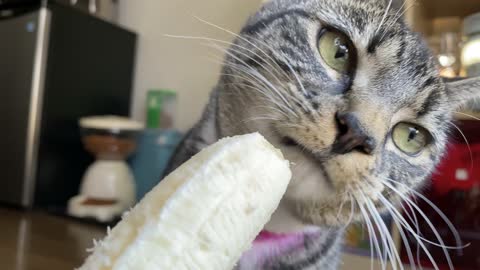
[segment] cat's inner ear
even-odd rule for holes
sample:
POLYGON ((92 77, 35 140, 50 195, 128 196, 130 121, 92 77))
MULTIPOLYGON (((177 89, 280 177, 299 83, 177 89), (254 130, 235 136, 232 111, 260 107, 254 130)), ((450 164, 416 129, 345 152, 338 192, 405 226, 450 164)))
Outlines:
POLYGON ((475 78, 463 79, 443 79, 446 83, 446 87, 447 95, 449 99, 449 105, 454 109, 464 106, 468 102, 480 98, 480 76, 475 78))

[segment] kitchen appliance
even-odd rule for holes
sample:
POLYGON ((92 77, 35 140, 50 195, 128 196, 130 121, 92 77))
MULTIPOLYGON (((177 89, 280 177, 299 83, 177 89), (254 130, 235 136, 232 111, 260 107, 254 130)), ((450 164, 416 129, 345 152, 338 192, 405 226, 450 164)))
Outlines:
POLYGON ((88 167, 83 177, 80 194, 70 199, 68 207, 68 213, 72 216, 80 218, 93 218, 101 222, 112 222, 135 204, 135 182, 133 174, 125 160, 136 150, 138 133, 145 127, 140 123, 123 117, 109 116, 95 116, 81 119, 80 124, 82 132, 82 140, 86 150, 96 157, 96 161, 88 167))
POLYGON ((3 37, 0 44, 0 121, 2 128, 0 135, 0 148, 2 152, 0 163, 0 202, 26 207, 37 206, 51 210, 65 209, 69 198, 77 194, 83 173, 93 159, 82 147, 78 123, 79 118, 91 115, 112 115, 129 116, 136 34, 66 5, 51 1, 39 1, 34 3, 16 6, 8 12, 0 12, 0 36, 3 37))

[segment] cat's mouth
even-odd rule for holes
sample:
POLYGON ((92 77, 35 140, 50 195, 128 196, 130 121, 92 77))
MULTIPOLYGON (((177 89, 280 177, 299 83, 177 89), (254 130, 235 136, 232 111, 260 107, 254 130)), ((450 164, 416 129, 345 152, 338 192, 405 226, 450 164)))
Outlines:
POLYGON ((296 140, 291 137, 287 136, 284 136, 281 141, 282 145, 289 147, 295 148, 301 151, 303 155, 305 155, 315 160, 317 166, 321 169, 324 180, 326 180, 327 184, 332 185, 333 183, 331 178, 328 172, 325 167, 324 163, 328 156, 334 154, 329 150, 325 150, 318 153, 313 153, 313 151, 309 151, 309 149, 305 147, 296 140))
POLYGON ((386 193, 383 185, 379 179, 373 172, 376 164, 375 156, 366 154, 360 151, 354 151, 350 153, 342 154, 335 153, 331 146, 313 151, 293 138, 285 135, 280 141, 286 150, 287 157, 294 157, 292 161, 293 181, 293 187, 287 194, 300 218, 306 222, 321 225, 341 226, 354 220, 358 220, 362 218, 360 207, 374 207, 382 212, 384 208, 381 200, 394 200, 391 194, 386 193))
POLYGON ((297 149, 297 150, 301 151, 304 155, 307 155, 315 159, 320 163, 329 158, 330 156, 337 155, 337 154, 333 152, 333 145, 326 147, 322 149, 317 149, 314 151, 305 145, 301 143, 296 139, 292 137, 288 136, 283 136, 280 141, 280 142, 284 147, 297 149))

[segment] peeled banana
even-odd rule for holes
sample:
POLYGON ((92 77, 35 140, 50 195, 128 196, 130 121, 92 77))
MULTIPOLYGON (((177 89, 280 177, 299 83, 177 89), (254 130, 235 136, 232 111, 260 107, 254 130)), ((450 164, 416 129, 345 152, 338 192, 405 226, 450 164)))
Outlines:
POLYGON ((80 270, 159 270, 180 269, 225 270, 233 268, 243 252, 249 248, 252 242, 270 218, 285 192, 291 177, 288 161, 284 159, 282 154, 257 133, 223 139, 203 150, 164 179, 137 205, 129 212, 123 216, 122 220, 106 237, 103 241, 98 242, 80 270))

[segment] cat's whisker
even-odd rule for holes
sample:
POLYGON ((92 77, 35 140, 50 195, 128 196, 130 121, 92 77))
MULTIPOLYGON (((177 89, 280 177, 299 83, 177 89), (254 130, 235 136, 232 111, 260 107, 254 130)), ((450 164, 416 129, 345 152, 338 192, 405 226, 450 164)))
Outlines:
MULTIPOLYGON (((414 222, 413 222, 416 229, 417 234, 421 236, 422 236, 421 230, 420 229, 420 225, 417 216, 414 211, 412 207, 408 204, 409 207, 412 212, 413 218, 414 218, 414 222)), ((417 240, 416 245, 416 250, 417 248, 416 254, 417 262, 420 262, 420 246, 419 242, 417 240)), ((420 263, 419 263, 421 270, 422 268, 420 263)))
MULTIPOLYGON (((241 70, 243 70, 244 73, 248 73, 249 75, 254 77, 258 80, 263 84, 265 89, 269 89, 269 91, 271 91, 274 96, 279 96, 282 103, 284 103, 288 110, 293 115, 299 118, 299 114, 295 111, 294 110, 295 106, 294 106, 281 94, 280 90, 279 90, 262 75, 257 71, 253 69, 246 68, 242 66, 238 66, 237 68, 241 70)), ((302 102, 297 100, 294 100, 299 106, 303 108, 302 102)))
MULTIPOLYGON (((247 85, 249 84, 242 85, 243 89, 250 89, 256 91, 262 95, 265 102, 266 103, 273 103, 278 106, 276 107, 280 110, 283 110, 285 114, 286 113, 291 113, 295 115, 293 116, 297 116, 290 109, 283 104, 282 104, 274 97, 268 93, 267 92, 264 87, 257 85, 255 88, 255 84, 250 81, 253 85, 247 85)), ((234 77, 239 78, 239 77, 246 81, 248 81, 247 79, 241 76, 237 75, 234 75, 226 74, 223 76, 230 76, 234 77)))
MULTIPOLYGON (((385 183, 385 180, 400 184, 402 184, 390 179, 386 179, 381 183, 383 184, 388 188, 395 192, 399 197, 401 197, 404 202, 411 207, 413 206, 420 214, 424 213, 425 212, 421 211, 417 204, 413 202, 411 198, 409 198, 404 194, 397 189, 391 188, 393 187, 389 182, 385 183)), ((449 246, 429 240, 423 237, 420 237, 423 241, 435 246, 448 249, 452 249, 459 250, 464 248, 468 246, 469 245, 461 245, 461 241, 458 237, 458 242, 456 243, 460 245, 454 246, 449 246)), ((447 217, 450 229, 453 229, 458 235, 458 233, 447 217)), ((435 206, 436 209, 441 212, 442 211, 435 206)), ((410 188, 411 187, 405 186, 406 188, 410 188)))
POLYGON ((415 262, 410 244, 401 224, 399 224, 398 220, 394 219, 393 220, 397 228, 405 247, 406 253, 407 251, 407 256, 411 267, 413 267, 413 270, 417 270, 417 266, 415 262))
MULTIPOLYGON (((410 5, 406 7, 400 15, 396 16, 395 21, 396 22, 398 22, 403 16, 406 12, 407 12, 417 4, 417 0, 413 0, 411 4, 410 2, 410 5)), ((404 7, 407 1, 404 1, 404 5, 403 3, 402 8, 404 7)))
POLYGON ((365 199, 365 204, 371 215, 377 227, 381 233, 381 237, 383 238, 385 243, 385 247, 384 247, 387 251, 391 260, 391 265, 394 270, 399 266, 403 270, 404 268, 397 250, 391 234, 384 221, 378 212, 376 208, 369 198, 367 198, 363 193, 359 193, 364 201, 365 199))
POLYGON ((263 105, 257 105, 259 106, 255 106, 251 108, 258 109, 265 109, 274 111, 280 114, 286 118, 287 119, 291 118, 288 116, 290 115, 288 115, 284 112, 277 108, 269 106, 263 105))
MULTIPOLYGON (((184 39, 201 40, 215 42, 227 45, 230 47, 237 48, 248 52, 262 60, 274 71, 279 75, 279 70, 281 70, 279 67, 275 68, 270 61, 268 61, 260 55, 252 50, 240 45, 236 44, 232 42, 214 38, 198 36, 175 35, 168 34, 164 34, 165 37, 184 39)), ((252 57, 247 55, 249 59, 250 59, 260 65, 266 70, 268 70, 261 64, 258 61, 252 57)), ((287 77, 285 73, 283 75, 287 77)))
MULTIPOLYGON (((314 112, 316 112, 313 108, 312 106, 307 106, 311 103, 307 103, 303 100, 301 100, 297 97, 294 95, 298 95, 298 92, 292 91, 293 89, 290 87, 286 87, 289 91, 289 96, 293 98, 295 98, 295 100, 298 104, 297 105, 302 108, 305 113, 314 112)), ((295 86, 295 88, 298 88, 295 83, 291 82, 288 83, 295 86)), ((300 87, 303 88, 303 85, 300 87)), ((300 80, 299 83, 301 84, 300 80)), ((304 95, 306 95, 305 93, 304 95)), ((305 92, 306 94, 306 91, 305 92)))
POLYGON ((339 210, 337 212, 336 220, 340 220, 340 215, 342 214, 343 208, 346 202, 346 200, 342 200, 341 205, 340 203, 339 210))
MULTIPOLYGON (((219 73, 219 75, 233 78, 242 80, 258 87, 264 88, 265 86, 266 85, 260 86, 259 83, 263 84, 263 82, 254 77, 252 82, 252 75, 248 72, 243 72, 243 70, 240 70, 238 65, 231 63, 226 63, 217 55, 212 54, 208 55, 210 56, 209 60, 213 63, 218 64, 235 69, 235 71, 239 71, 242 75, 246 75, 250 77, 250 78, 236 74, 226 73, 223 72, 219 73)), ((274 98, 274 96, 269 96, 269 98, 274 98)), ((245 83, 244 83, 243 85, 249 85, 245 83)), ((235 84, 241 84, 236 82, 235 84)), ((233 83, 229 83, 230 86, 233 83)))
MULTIPOLYGON (((380 193, 378 193, 378 194, 380 200, 384 205, 386 209, 390 214, 392 219, 399 230, 400 235, 405 244, 405 246, 409 260, 411 265, 416 269, 415 264, 413 257, 413 253, 411 252, 411 248, 408 242, 408 240, 400 225, 404 225, 409 226, 409 224, 403 220, 402 221, 403 217, 401 215, 399 216, 401 220, 399 221, 396 214, 398 211, 394 208, 392 204, 388 202, 384 196, 380 193)), ((376 210, 375 205, 371 202, 370 201, 371 207, 372 207, 376 210)), ((411 227, 406 228, 415 235, 411 227)), ((373 188, 373 186, 374 185, 370 183, 366 183, 372 185, 373 188)), ((415 236, 415 237, 418 242, 418 238, 415 236)), ((398 261, 399 264, 401 264, 401 261, 398 261)), ((381 222, 384 223, 382 218, 381 222)), ((392 247, 395 249, 395 245, 392 247)))
POLYGON ((475 120, 480 120, 480 118, 473 116, 473 115, 462 112, 455 111, 454 113, 469 117, 475 120))
POLYGON ((458 247, 450 247, 446 245, 445 244, 441 236, 433 224, 425 213, 415 204, 413 204, 411 200, 400 192, 391 184, 385 181, 384 180, 383 184, 391 189, 396 191, 398 195, 402 197, 405 201, 412 203, 412 205, 418 212, 429 226, 431 231, 433 232, 439 243, 439 244, 430 241, 423 238, 423 240, 433 245, 438 246, 442 248, 444 254, 450 269, 454 269, 452 261, 447 249, 454 249, 461 248, 460 246, 458 247))
MULTIPOLYGON (((270 69, 253 57, 244 52, 236 50, 236 52, 246 57, 254 62, 259 65, 262 69, 266 71, 280 84, 282 84, 278 76, 282 76, 282 75, 279 71, 280 67, 274 67, 271 62, 264 58, 260 55, 252 50, 240 45, 236 44, 232 42, 207 37, 195 36, 190 36, 170 35, 166 34, 165 36, 168 37, 186 39, 202 40, 211 42, 215 42, 227 45, 233 48, 237 48, 252 54, 265 63, 270 67, 270 69), (276 74, 276 75, 272 73, 272 69, 276 74)), ((289 80, 291 78, 284 72, 283 76, 286 76, 289 80)), ((223 65, 223 61, 219 63, 223 65)), ((226 52, 226 50, 224 51, 221 52, 226 52)))
MULTIPOLYGON (((241 55, 246 57, 258 65, 264 70, 268 72, 278 83, 278 84, 282 84, 278 76, 282 76, 283 75, 278 73, 278 66, 276 69, 272 64, 272 63, 258 54, 252 50, 234 43, 220 40, 211 38, 197 37, 196 36, 197 39, 210 41, 212 42, 216 42, 228 45, 233 49, 233 48, 237 48, 244 51, 242 51, 236 50, 235 53, 241 54, 241 55), (258 57, 258 61, 255 57, 253 57, 246 53, 247 52, 257 57, 258 57), (269 68, 266 67, 265 64, 268 65, 269 68), (272 70, 275 71, 276 74, 273 73, 272 70), (263 62, 259 62, 260 59, 263 62)), ((226 52, 229 48, 223 48, 222 52, 226 52)), ((290 79, 289 77, 286 78, 290 79)), ((196 37, 191 37, 194 38, 196 37)))
POLYGON ((393 2, 393 0, 389 0, 389 3, 387 7, 386 8, 385 12, 379 25, 375 33, 375 35, 378 34, 378 33, 386 20, 387 17, 393 2))
POLYGON ((450 123, 451 125, 457 129, 465 141, 468 149, 469 151, 471 162, 470 167, 471 165, 470 170, 473 170, 474 164, 473 153, 471 149, 471 147, 468 140, 467 139, 466 135, 464 133, 455 123, 451 122, 450 123))
MULTIPOLYGON (((276 95, 271 95, 265 92, 266 91, 272 92, 269 85, 265 84, 264 80, 261 80, 256 74, 252 74, 247 68, 247 70, 241 66, 226 63, 225 66, 229 66, 230 68, 234 69, 242 74, 249 76, 250 78, 254 80, 257 87, 248 87, 251 89, 259 91, 263 95, 267 98, 267 101, 275 103, 278 107, 293 115, 294 116, 298 117, 298 114, 294 111, 288 106, 279 102, 282 100, 277 100, 276 95), (258 84, 262 84, 261 88, 258 84)), ((237 75, 229 74, 225 74, 222 76, 229 76, 242 79, 247 82, 254 83, 250 79, 237 75)))
MULTIPOLYGON (((236 92, 250 90, 255 91, 261 94, 258 98, 259 100, 263 102, 263 104, 273 103, 278 106, 274 107, 270 107, 274 110, 283 112, 282 113, 282 114, 289 115, 283 110, 282 104, 277 104, 279 103, 275 101, 271 101, 273 100, 269 94, 264 90, 263 90, 261 86, 250 85, 250 84, 239 85, 236 83, 232 84, 228 84, 233 87, 230 89, 236 92), (240 89, 236 87, 238 87, 243 87, 240 89)), ((290 119, 290 116, 288 116, 287 119, 290 119)), ((226 93, 227 96, 230 93, 226 93)), ((237 95, 233 93, 232 93, 232 95, 237 95)))
POLYGON ((355 212, 355 206, 353 197, 350 192, 348 195, 349 196, 349 200, 351 204, 351 208, 350 215, 346 223, 345 228, 349 226, 352 223, 355 212))
POLYGON ((342 201, 338 211, 336 219, 339 220, 340 220, 340 215, 342 214, 343 208, 346 202, 350 201, 350 214, 348 219, 344 226, 344 229, 349 226, 353 219, 354 213, 354 203, 352 195, 350 190, 346 190, 346 191, 339 195, 339 197, 343 198, 346 196, 348 196, 344 199, 342 199, 342 201))
MULTIPOLYGON (((279 70, 283 72, 286 78, 290 78, 289 73, 285 72, 275 59, 269 54, 260 48, 256 43, 260 44, 264 46, 271 51, 275 51, 271 46, 262 40, 252 37, 247 38, 236 33, 232 31, 200 18, 196 16, 193 16, 198 20, 206 24, 225 32, 247 43, 252 46, 263 54, 275 64, 279 67, 279 70), (256 41, 254 42, 250 41, 249 39, 256 41)), ((303 84, 299 78, 298 75, 289 62, 289 59, 283 58, 284 63, 286 64, 290 71, 294 76, 296 80, 304 95, 307 96, 308 94, 303 84)))
MULTIPOLYGON (((420 227, 417 216, 412 206, 407 202, 402 200, 401 207, 403 211, 403 212, 412 223, 414 227, 416 230, 416 234, 422 237, 423 237, 421 231, 420 232, 420 227), (408 206, 408 209, 404 206, 408 206)), ((420 262, 420 246, 419 241, 416 241, 416 256, 417 262, 420 262)), ((410 191, 406 191, 406 195, 414 196, 410 195, 410 191)))
POLYGON ((402 214, 398 211, 396 207, 391 204, 382 194, 379 194, 379 198, 387 209, 390 214, 391 214, 392 218, 395 222, 400 234, 401 234, 402 240, 406 249, 408 253, 409 260, 411 265, 415 265, 408 240, 404 235, 402 227, 408 230, 416 240, 417 244, 417 260, 420 261, 419 258, 420 244, 422 249, 427 253, 428 251, 423 243, 424 242, 438 246, 437 244, 424 238, 418 233, 419 229, 418 222, 414 224, 416 224, 416 231, 414 231, 410 224, 406 221, 402 214))
MULTIPOLYGON (((365 209, 361 202, 360 202, 356 196, 354 196, 358 206, 360 210, 360 212, 365 222, 369 234, 370 242, 373 242, 374 249, 376 250, 377 255, 380 260, 381 266, 382 266, 382 270, 386 270, 386 262, 388 258, 382 254, 380 247, 380 243, 376 234, 374 228, 367 211, 365 209)), ((371 257, 372 263, 374 259, 374 257, 373 259, 374 254, 372 252, 371 257)))
MULTIPOLYGON (((262 81, 266 86, 266 88, 277 94, 281 99, 287 107, 289 112, 291 112, 294 116, 299 117, 298 113, 293 110, 294 106, 292 106, 289 102, 274 85, 270 82, 262 75, 257 71, 255 70, 248 70, 248 69, 244 71, 247 72, 251 72, 250 74, 255 77, 262 81)), ((241 66, 238 68, 243 69, 241 66)))
POLYGON ((287 59, 284 59, 285 64, 286 64, 291 72, 294 76, 302 91, 305 96, 309 95, 308 94, 306 90, 297 73, 293 68, 287 59))
MULTIPOLYGON (((376 254, 380 260, 381 265, 383 270, 387 269, 386 268, 386 263, 388 258, 386 254, 382 254, 381 250, 380 242, 375 231, 373 224, 368 213, 363 205, 363 200, 362 203, 354 192, 353 195, 356 201, 364 222, 362 222, 362 227, 364 230, 366 225, 369 238, 370 245, 374 249, 376 254)), ((374 257, 376 255, 371 251, 371 266, 373 270, 374 257)))
MULTIPOLYGON (((401 13, 407 3, 407 1, 403 1, 402 5, 400 7, 397 11, 394 16, 394 18, 398 18, 400 13, 401 13)), ((390 26, 391 28, 392 22, 385 28, 388 29, 389 29, 390 26)), ((394 21, 396 21, 395 19, 394 21)), ((401 15, 400 16, 401 18, 401 15)))
MULTIPOLYGON (((246 38, 239 35, 229 30, 204 20, 196 17, 200 21, 216 28, 226 32, 248 43, 257 49, 269 59, 272 61, 267 61, 267 60, 251 50, 239 45, 234 43, 207 37, 184 36, 168 35, 164 35, 168 37, 191 39, 195 39, 204 40, 212 42, 216 42, 226 44, 252 53, 262 60, 268 65, 279 75, 278 69, 282 71, 286 78, 290 79, 290 77, 279 65, 272 57, 260 48, 254 43, 250 41, 246 38), (273 67, 272 63, 276 64, 279 68, 273 67)), ((293 75, 303 94, 307 96, 308 94, 304 86, 295 70, 293 69, 288 60, 289 59, 284 59, 284 63, 286 64, 290 71, 293 75)), ((279 79, 271 70, 266 68, 262 63, 260 63, 254 58, 243 52, 236 51, 236 53, 242 54, 258 64, 265 70, 270 73, 275 80, 280 83, 279 79)), ((304 102, 300 100, 295 96, 289 93, 289 96, 296 100, 299 105, 307 112, 316 112, 311 108, 305 107, 304 102)), ((238 61, 241 60, 228 50, 224 48, 218 48, 218 46, 213 46, 220 50, 238 61)), ((254 39, 258 42, 264 44, 268 49, 272 50, 270 46, 262 41, 254 39)), ((284 98, 282 94, 278 92, 284 102, 288 103, 287 99, 284 98)), ((250 66, 243 61, 243 65, 251 67, 250 66)), ((286 104, 291 108, 294 108, 290 104, 286 104)), ((272 87, 274 91, 277 88, 272 87)))
MULTIPOLYGON (((377 255, 381 262, 382 266, 382 270, 385 269, 384 262, 383 258, 380 253, 380 249, 376 250, 376 244, 378 244, 378 242, 374 242, 372 234, 376 232, 371 232, 370 226, 367 225, 367 230, 370 248, 370 258, 371 270, 374 270, 374 262, 375 252, 377 252, 377 255)), ((361 211, 364 221, 362 224, 362 231, 366 230, 364 225, 368 222, 365 220, 369 217, 365 217, 363 209, 361 211)), ((361 207, 359 204, 359 208, 361 207)))
POLYGON ((264 41, 260 39, 251 37, 251 36, 247 38, 234 32, 230 30, 215 24, 207 21, 197 16, 192 16, 196 19, 205 24, 227 33, 239 39, 240 40, 245 42, 252 46, 267 57, 268 58, 272 60, 272 63, 274 63, 278 65, 280 71, 283 71, 284 75, 288 78, 289 78, 289 76, 278 64, 272 56, 260 48, 256 43, 261 44, 271 51, 275 50, 268 44, 264 41), (250 41, 249 39, 251 39, 256 42, 254 42, 250 41))
POLYGON ((399 14, 400 11, 404 8, 407 1, 404 1, 403 5, 401 7, 397 12, 394 17, 394 18, 385 29, 383 34, 380 40, 382 41, 385 37, 388 29, 390 29, 394 24, 398 22, 398 20, 402 18, 402 16, 416 4, 416 0, 414 0, 412 3, 399 14))
MULTIPOLYGON (((413 189, 405 184, 394 180, 392 179, 386 178, 385 180, 389 181, 396 184, 403 186, 407 189, 412 191, 411 192, 418 198, 419 198, 430 206, 441 218, 447 225, 451 231, 454 237, 456 243, 456 247, 448 247, 447 245, 447 248, 459 250, 461 253, 461 249, 468 247, 471 244, 462 244, 463 241, 462 241, 458 232, 453 224, 443 212, 431 201, 422 194, 413 189)), ((413 203, 413 205, 417 210, 420 214, 424 212, 419 212, 418 206, 411 201, 409 198, 409 202, 413 203)), ((386 184, 391 187, 393 185, 391 184, 386 184)), ((399 194, 398 193, 398 189, 396 194, 401 195, 399 194)))
MULTIPOLYGON (((251 78, 253 75, 253 79, 259 83, 263 84, 263 88, 262 86, 261 88, 270 90, 269 86, 265 85, 264 81, 262 81, 248 70, 245 70, 240 66, 233 63, 223 62, 225 61, 221 60, 218 63, 224 65, 241 72, 246 75, 250 76, 251 78)), ((289 111, 298 117, 298 114, 297 114, 290 109, 293 106, 290 104, 286 104, 287 107, 280 105, 277 102, 277 106, 280 106, 289 111)), ((238 77, 240 78, 246 81, 252 82, 250 80, 244 77, 238 77)), ((221 75, 228 76, 230 75, 228 74, 222 73, 224 74, 221 75)), ((268 95, 269 98, 274 98, 274 96, 272 96, 268 95)), ((227 52, 221 48, 222 52, 227 52)), ((282 100, 280 100, 284 102, 286 101, 282 100)), ((214 48, 217 49, 219 48, 214 48)), ((249 67, 251 66, 246 66, 249 67)))
MULTIPOLYGON (((242 88, 242 90, 247 89, 251 89, 259 92, 263 92, 265 91, 261 90, 259 86, 255 86, 245 83, 240 83, 236 82, 234 83, 226 83, 226 85, 232 86, 234 90, 235 90, 237 86, 242 88)), ((285 117, 285 118, 290 120, 291 116, 287 114, 287 113, 277 106, 278 107, 274 107, 265 105, 259 105, 254 107, 255 108, 263 108, 267 109, 272 110, 279 113, 285 117)), ((259 97, 264 101, 266 101, 265 104, 271 102, 271 99, 266 97, 270 97, 270 95, 264 93, 263 97, 259 97)), ((229 76, 232 74, 221 74, 224 76, 229 76)), ((242 76, 231 75, 236 77, 240 77, 242 76)), ((242 77, 242 81, 247 79, 242 77)))
POLYGON ((235 55, 229 51, 221 47, 216 44, 212 44, 213 47, 218 49, 224 52, 228 55, 241 63, 249 70, 250 74, 254 75, 255 76, 266 84, 272 90, 276 93, 285 104, 291 108, 293 107, 281 92, 268 80, 260 73, 255 69, 253 68, 242 59, 235 55))
MULTIPOLYGON (((439 246, 435 243, 425 239, 414 232, 410 225, 405 220, 401 214, 394 208, 394 206, 389 203, 388 200, 383 200, 383 202, 392 216, 392 219, 399 220, 402 226, 408 230, 415 239, 417 243, 421 248, 427 256, 436 270, 439 270, 438 265, 437 265, 435 260, 428 249, 423 242, 425 242, 439 246)), ((420 263, 419 257, 419 253, 420 249, 418 249, 417 252, 417 259, 420 263)), ((409 244, 408 243, 408 239, 407 241, 403 240, 405 245, 409 244)))
POLYGON ((281 119, 269 117, 251 117, 253 118, 248 118, 244 120, 243 121, 243 122, 247 122, 263 120, 276 121, 280 121, 281 119))
POLYGON ((297 124, 291 123, 278 123, 279 128, 280 127, 295 128, 303 128, 303 126, 297 124))
MULTIPOLYGON (((413 258, 413 254, 411 254, 411 248, 405 235, 402 229, 399 225, 399 222, 396 217, 395 213, 393 213, 391 209, 396 210, 396 208, 390 203, 388 201, 382 193, 378 193, 377 195, 384 205, 394 221, 398 229, 404 243, 407 250, 408 255, 410 263, 415 267, 415 264, 413 258), (388 206, 391 205, 391 207, 388 206)), ((414 232, 410 225, 403 218, 403 216, 399 215, 399 218, 404 220, 400 224, 401 225, 406 224, 408 231, 412 233, 412 235, 416 238, 417 242, 417 260, 418 262, 420 257, 419 253, 420 249, 419 239, 417 235, 421 237, 419 225, 415 214, 413 211, 414 218, 412 218, 408 212, 402 204, 402 208, 409 218, 415 225, 416 232, 414 232)), ((407 204, 411 210, 411 205, 407 202, 403 203, 407 204)), ((429 242, 431 241, 426 241, 429 242)))
POLYGON ((423 239, 417 234, 413 231, 413 229, 404 218, 396 208, 381 194, 379 194, 379 198, 386 208, 390 214, 398 229, 405 247, 409 260, 410 264, 416 268, 416 266, 408 239, 403 231, 402 227, 408 230, 417 241, 418 245, 422 245, 422 249, 426 252, 429 252, 425 245, 422 242, 423 239))

